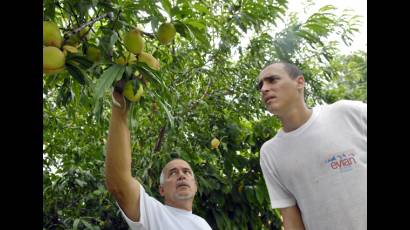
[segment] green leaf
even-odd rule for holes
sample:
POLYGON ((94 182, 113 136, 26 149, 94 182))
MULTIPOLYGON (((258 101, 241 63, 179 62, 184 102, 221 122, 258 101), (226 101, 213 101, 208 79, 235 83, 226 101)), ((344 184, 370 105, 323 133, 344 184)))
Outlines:
POLYGON ((193 35, 194 36, 192 32, 186 25, 186 24, 180 21, 175 21, 174 24, 176 31, 183 37, 189 40, 192 40, 193 35))
POLYGON ((169 108, 169 106, 165 101, 161 100, 159 100, 161 106, 165 111, 167 115, 168 120, 170 124, 170 127, 173 128, 174 128, 174 118, 169 110, 168 106, 169 108))
POLYGON ((85 225, 87 229, 94 230, 94 227, 87 221, 83 219, 81 219, 81 222, 85 225))
POLYGON ((67 70, 73 78, 81 84, 83 85, 87 82, 86 81, 85 75, 82 70, 75 65, 69 62, 66 62, 65 66, 67 70))
POLYGON ((79 179, 75 179, 75 181, 80 187, 84 187, 87 183, 79 179))
POLYGON ((172 15, 172 7, 170 2, 168 1, 170 0, 161 0, 162 5, 166 11, 171 17, 172 15))
POLYGON ((199 180, 199 182, 200 186, 204 188, 206 190, 210 189, 211 187, 209 183, 208 184, 207 180, 205 180, 202 176, 198 176, 199 180))
POLYGON ((179 18, 178 16, 180 16, 181 12, 178 6, 174 6, 173 8, 172 6, 171 13, 172 14, 169 14, 174 16, 175 15, 179 18))
POLYGON ((113 32, 110 38, 110 42, 108 47, 113 47, 114 45, 117 41, 119 37, 116 31, 113 31, 113 32))
POLYGON ((255 190, 256 193, 256 197, 260 205, 264 204, 263 203, 264 197, 264 190, 262 188, 261 189, 259 185, 256 185, 255 190))
POLYGON ((213 208, 212 213, 213 211, 213 215, 216 221, 217 227, 219 229, 224 229, 224 219, 222 215, 224 215, 219 213, 221 212, 217 211, 216 212, 213 208))
POLYGON ((331 5, 326 5, 322 7, 319 9, 319 12, 323 12, 337 9, 335 6, 331 5))
POLYGON ((146 77, 150 80, 151 80, 155 81, 152 83, 159 85, 161 88, 161 90, 165 90, 167 88, 164 82, 161 78, 157 76, 154 72, 146 63, 139 62, 136 64, 136 68, 146 77))
POLYGON ((204 22, 199 20, 191 19, 187 19, 183 21, 186 23, 185 24, 191 25, 192 26, 202 31, 206 27, 204 22))
POLYGON ((125 66, 116 64, 112 65, 112 66, 105 70, 101 77, 99 78, 95 88, 95 99, 97 99, 101 98, 105 90, 109 88, 113 83, 115 81, 116 81, 120 80, 125 70, 125 66))
POLYGON ((76 230, 78 229, 78 225, 80 221, 80 219, 75 219, 73 223, 73 229, 76 230))
POLYGON ((95 101, 93 112, 96 119, 98 121, 100 120, 102 116, 101 116, 103 108, 102 103, 102 98, 97 100, 96 99, 96 103, 95 101))
POLYGON ((193 33, 196 39, 203 45, 207 48, 210 48, 210 44, 208 38, 207 39, 205 31, 202 31, 196 28, 191 25, 187 25, 187 26, 193 33))
POLYGON ((274 213, 277 219, 281 219, 281 215, 279 211, 279 209, 274 209, 274 213))
POLYGON ((193 5, 194 8, 200 12, 207 14, 211 14, 210 13, 207 7, 206 8, 203 4, 199 3, 197 3, 193 5))
POLYGON ((253 188, 249 186, 245 186, 245 194, 248 201, 248 202, 252 203, 255 202, 255 195, 254 195, 255 193, 253 189, 251 189, 253 188))
POLYGON ((66 62, 70 62, 71 63, 73 62, 78 63, 81 68, 86 69, 90 68, 93 64, 94 63, 87 58, 83 56, 74 55, 76 56, 71 56, 68 58, 67 58, 66 62))

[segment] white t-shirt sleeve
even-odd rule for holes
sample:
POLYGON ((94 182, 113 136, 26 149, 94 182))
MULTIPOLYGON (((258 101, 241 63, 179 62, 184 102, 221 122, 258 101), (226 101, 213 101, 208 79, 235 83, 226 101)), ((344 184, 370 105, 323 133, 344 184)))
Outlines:
POLYGON ((133 221, 126 216, 126 215, 117 202, 117 204, 124 218, 129 226, 131 230, 144 230, 149 229, 149 225, 152 220, 150 220, 150 216, 154 210, 159 210, 163 208, 163 204, 148 195, 145 191, 142 185, 140 185, 140 221, 138 222, 133 221))
POLYGON ((359 103, 361 114, 361 116, 360 116, 362 123, 362 128, 363 132, 367 137, 367 104, 363 103, 361 103, 360 105, 359 103))
POLYGON ((262 146, 261 150, 260 159, 260 163, 263 175, 268 191, 271 203, 272 208, 282 208, 294 206, 296 203, 296 201, 292 194, 290 193, 280 181, 277 173, 273 166, 267 162, 273 162, 267 160, 266 146, 262 146))
POLYGON ((126 221, 131 230, 144 230, 146 229, 141 222, 135 222, 128 218, 121 208, 118 204, 117 202, 117 205, 119 208, 121 212, 123 217, 126 221))
POLYGON ((352 119, 352 120, 358 122, 358 126, 360 130, 361 133, 365 136, 367 136, 367 104, 360 101, 346 100, 341 100, 334 103, 336 107, 337 108, 343 113, 353 118, 352 119))

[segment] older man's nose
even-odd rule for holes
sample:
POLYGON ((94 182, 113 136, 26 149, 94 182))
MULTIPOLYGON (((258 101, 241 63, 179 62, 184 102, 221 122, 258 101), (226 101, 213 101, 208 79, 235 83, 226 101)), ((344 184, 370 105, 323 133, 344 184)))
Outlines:
POLYGON ((180 175, 179 173, 178 180, 182 180, 186 179, 185 175, 181 173, 180 175))

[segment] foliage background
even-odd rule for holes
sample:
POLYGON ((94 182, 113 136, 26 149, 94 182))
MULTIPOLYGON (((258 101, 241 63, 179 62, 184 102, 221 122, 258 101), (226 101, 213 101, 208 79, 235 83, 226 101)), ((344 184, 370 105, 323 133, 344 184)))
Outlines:
MULTIPOLYGON (((276 211, 270 208, 269 198, 259 165, 259 150, 262 144, 273 136, 280 127, 279 121, 265 111, 255 88, 256 78, 261 68, 274 61, 284 60, 296 63, 303 71, 307 82, 306 97, 309 106, 344 99, 367 101, 367 52, 360 51, 347 55, 340 55, 335 41, 329 40, 329 35, 336 34, 348 45, 358 27, 360 18, 347 12, 342 15, 335 15, 333 6, 325 6, 304 21, 299 20, 296 14, 289 13, 286 0, 251 0, 199 1, 183 0, 137 1, 73 0, 67 1, 43 0, 43 19, 56 22, 65 34, 98 17, 113 12, 113 19, 104 17, 94 23, 89 33, 78 42, 80 53, 68 55, 71 60, 63 73, 43 76, 43 229, 128 229, 114 201, 104 187, 104 173, 105 145, 110 114, 111 84, 106 84, 99 92, 96 86, 103 78, 116 77, 108 75, 107 70, 116 65, 112 61, 124 53, 122 39, 125 32, 137 25, 147 33, 145 51, 153 54, 161 63, 161 71, 146 70, 152 84, 144 89, 146 93, 142 100, 132 108, 129 119, 132 138, 133 175, 141 181, 147 192, 161 200, 158 193, 159 175, 163 165, 174 156, 180 156, 190 162, 199 184, 199 190, 195 200, 193 212, 205 218, 214 229, 280 229, 281 224, 276 211), (161 46, 154 35, 161 22, 172 21, 178 30, 173 44, 161 46), (97 63, 85 58, 88 47, 96 47, 101 50, 102 58, 97 63), (223 142, 218 150, 212 150, 209 143, 215 136, 223 142), (285 22, 285 29, 277 29, 280 22, 285 22)), ((135 70, 136 66, 127 66, 126 71, 135 70)))

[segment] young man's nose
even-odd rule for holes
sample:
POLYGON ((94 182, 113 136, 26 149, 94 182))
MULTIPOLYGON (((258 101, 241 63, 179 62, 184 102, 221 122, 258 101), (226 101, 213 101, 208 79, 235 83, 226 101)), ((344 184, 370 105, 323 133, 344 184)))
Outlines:
POLYGON ((262 84, 262 86, 260 90, 262 93, 267 92, 269 89, 268 84, 262 84))

